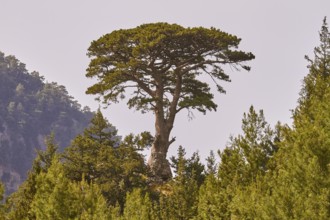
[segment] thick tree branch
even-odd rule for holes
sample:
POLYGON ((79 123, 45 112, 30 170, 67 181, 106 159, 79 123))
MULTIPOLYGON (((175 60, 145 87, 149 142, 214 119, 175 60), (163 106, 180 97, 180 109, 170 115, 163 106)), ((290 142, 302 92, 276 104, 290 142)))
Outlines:
POLYGON ((173 126, 174 120, 177 112, 176 110, 180 96, 181 91, 182 87, 182 75, 179 73, 177 73, 176 78, 176 83, 175 90, 174 90, 172 102, 171 102, 169 110, 168 123, 167 125, 169 130, 171 130, 173 126))
POLYGON ((134 76, 129 74, 125 74, 125 76, 131 79, 132 81, 137 83, 139 87, 140 87, 146 92, 153 98, 155 98, 155 91, 151 90, 147 84, 140 79, 134 76))

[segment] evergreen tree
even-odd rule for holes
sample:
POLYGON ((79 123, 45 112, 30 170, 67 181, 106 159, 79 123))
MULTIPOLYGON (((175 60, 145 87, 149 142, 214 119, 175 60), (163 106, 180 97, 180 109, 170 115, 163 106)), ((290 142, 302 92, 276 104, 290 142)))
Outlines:
MULTIPOLYGON (((318 99, 322 99, 324 92, 329 86, 329 79, 330 65, 329 67, 330 59, 330 33, 328 29, 328 25, 325 17, 319 35, 320 41, 320 45, 314 49, 314 59, 312 59, 307 56, 304 56, 309 63, 308 68, 310 73, 304 78, 303 85, 298 102, 299 104, 295 110, 294 117, 298 117, 301 114, 308 114, 312 100, 318 99)), ((294 119, 298 121, 298 118, 294 119)))
POLYGON ((206 213, 211 212, 210 216, 216 219, 232 219, 238 208, 233 203, 234 199, 240 192, 244 192, 249 186, 257 180, 258 176, 263 176, 269 168, 268 168, 270 157, 271 159, 277 150, 277 146, 275 143, 276 132, 273 131, 265 120, 263 113, 263 111, 256 112, 252 106, 251 106, 248 113, 243 115, 242 126, 243 134, 235 138, 231 137, 231 144, 221 152, 219 152, 220 158, 218 173, 214 175, 209 175, 205 183, 200 189, 199 196, 199 201, 198 216, 202 219, 209 219, 206 213))
POLYGON ((264 177, 259 179, 249 186, 244 193, 240 193, 234 200, 236 207, 235 213, 236 217, 241 218, 278 219, 330 219, 330 180, 329 176, 330 152, 330 136, 329 132, 330 126, 330 107, 329 103, 330 93, 330 81, 329 77, 330 71, 330 36, 325 18, 320 34, 321 45, 315 48, 314 52, 315 56, 314 60, 308 59, 310 63, 309 67, 309 73, 304 79, 298 105, 293 114, 293 129, 284 128, 281 142, 278 144, 279 148, 271 162, 272 169, 264 177))
POLYGON ((219 84, 222 80, 230 81, 222 66, 226 64, 234 65, 235 67, 250 70, 248 66, 244 65, 244 62, 254 59, 254 54, 236 50, 241 40, 237 37, 213 28, 185 28, 176 24, 158 23, 140 25, 131 29, 113 31, 92 42, 88 54, 92 58, 87 71, 86 77, 96 77, 99 81, 87 90, 87 94, 99 94, 106 104, 110 102, 116 103, 120 99, 124 98, 126 89, 134 88, 132 96, 128 101, 129 108, 136 108, 144 113, 150 111, 155 114, 155 135, 148 164, 156 180, 167 180, 171 178, 170 165, 166 158, 169 147, 176 140, 170 136, 176 116, 182 110, 197 110, 203 113, 207 111, 216 110, 217 106, 213 99, 213 95, 208 84, 202 81, 199 75, 204 74, 214 81, 219 92, 223 93, 225 89, 219 84))
POLYGON ((53 159, 56 155, 57 146, 54 139, 54 135, 50 135, 46 140, 47 147, 45 151, 37 151, 37 156, 33 163, 32 169, 28 174, 28 178, 23 183, 16 192, 11 195, 7 200, 6 204, 6 208, 8 211, 8 219, 34 219, 37 217, 32 213, 30 211, 32 202, 38 190, 37 183, 37 177, 43 173, 47 173, 48 169, 52 164, 53 159))
POLYGON ((98 161, 100 152, 105 150, 108 148, 113 148, 118 146, 119 142, 119 138, 117 135, 117 131, 103 116, 99 109, 93 118, 92 118, 91 122, 91 126, 85 129, 83 134, 78 136, 74 139, 69 147, 65 149, 63 156, 65 160, 64 166, 67 174, 70 179, 78 181, 81 181, 83 176, 88 183, 98 178, 102 174, 98 172, 98 168, 95 166, 100 166, 101 162, 98 161))
POLYGON ((60 162, 58 157, 54 157, 52 164, 47 173, 42 173, 37 177, 36 186, 38 190, 32 202, 30 212, 38 219, 87 219, 108 219, 109 215, 106 202, 97 186, 94 184, 87 184, 87 182, 83 180, 79 182, 75 182, 71 181, 65 177, 62 164, 60 162))
POLYGON ((196 175, 196 173, 201 171, 193 169, 196 167, 199 169, 201 165, 194 155, 192 156, 192 160, 188 160, 185 156, 185 152, 184 148, 180 146, 178 150, 178 154, 177 158, 172 158, 176 175, 174 179, 169 183, 169 191, 167 194, 163 193, 160 199, 160 213, 161 219, 191 219, 197 215, 198 201, 198 185, 199 175, 196 175))
POLYGON ((213 151, 211 149, 210 154, 206 159, 207 163, 206 167, 207 165, 206 174, 209 175, 215 175, 217 170, 217 165, 215 156, 213 151))
POLYGON ((91 126, 85 130, 83 134, 76 137, 71 144, 65 151, 63 155, 64 161, 64 169, 67 177, 71 180, 80 181, 84 178, 89 183, 94 183, 99 186, 109 205, 115 206, 117 202, 123 211, 125 201, 126 193, 130 191, 135 187, 145 186, 146 176, 146 171, 143 156, 138 153, 136 148, 130 145, 126 146, 126 142, 121 143, 116 130, 103 116, 99 109, 92 120, 91 126))
POLYGON ((152 201, 150 199, 148 194, 143 195, 142 190, 137 188, 132 191, 133 192, 128 192, 126 199, 125 207, 123 215, 123 220, 141 220, 139 219, 148 220, 156 220, 158 217, 153 207, 152 201))
POLYGON ((229 219, 227 215, 227 205, 226 200, 225 191, 221 189, 219 181, 215 174, 211 174, 206 177, 205 183, 204 181, 203 185, 199 188, 199 195, 198 212, 197 219, 205 220, 222 219, 229 219))
POLYGON ((238 137, 233 139, 232 146, 233 148, 237 148, 240 152, 244 160, 248 170, 247 173, 247 179, 251 180, 255 179, 258 174, 264 174, 267 169, 267 164, 270 158, 273 156, 277 149, 277 147, 274 143, 275 136, 273 131, 265 120, 264 115, 261 109, 258 114, 254 109, 252 105, 249 110, 248 114, 244 113, 244 116, 242 122, 242 127, 243 135, 239 135, 238 137))
POLYGON ((329 132, 330 126, 330 108, 329 104, 330 92, 330 35, 326 19, 324 19, 320 34, 320 45, 314 49, 314 60, 308 59, 310 63, 309 68, 309 73, 304 80, 299 104, 294 113, 294 117, 293 128, 285 142, 280 147, 281 150, 276 158, 278 164, 274 173, 276 188, 274 188, 271 198, 278 204, 277 208, 282 215, 302 219, 329 219, 330 215, 330 180, 329 176, 330 152, 330 136, 329 132))
POLYGON ((212 150, 206 160, 207 164, 206 177, 204 183, 200 186, 199 191, 199 195, 198 212, 197 219, 207 220, 208 219, 225 219, 223 214, 227 213, 222 209, 223 204, 225 204, 224 199, 223 193, 221 193, 219 181, 217 174, 216 159, 213 151, 212 150))
POLYGON ((177 157, 172 156, 170 159, 171 161, 171 166, 173 169, 175 175, 179 175, 180 163, 183 165, 181 173, 186 176, 188 178, 194 178, 197 182, 199 187, 202 184, 205 178, 205 168, 203 164, 201 163, 200 158, 198 152, 194 152, 190 158, 185 157, 186 153, 185 149, 181 146, 180 145, 178 149, 178 153, 177 157))

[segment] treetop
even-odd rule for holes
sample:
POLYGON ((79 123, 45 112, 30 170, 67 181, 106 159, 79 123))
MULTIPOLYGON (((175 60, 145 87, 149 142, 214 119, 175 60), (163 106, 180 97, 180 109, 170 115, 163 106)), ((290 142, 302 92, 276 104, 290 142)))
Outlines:
POLYGON ((219 80, 230 81, 229 77, 224 71, 221 66, 225 64, 230 64, 236 68, 251 69, 243 63, 254 58, 253 53, 246 53, 237 49, 241 39, 237 37, 214 28, 205 28, 201 27, 185 28, 176 24, 160 23, 142 24, 135 28, 117 30, 103 36, 92 42, 88 50, 88 55, 91 59, 86 76, 98 78, 98 83, 88 88, 87 94, 99 94, 107 104, 111 102, 118 102, 118 98, 125 98, 125 89, 136 88, 132 98, 128 101, 128 107, 134 107, 138 110, 147 111, 155 109, 155 102, 160 101, 164 107, 169 107, 171 102, 178 110, 194 108, 205 113, 206 110, 216 110, 216 104, 212 102, 213 97, 208 84, 199 80, 197 76, 203 73, 211 77, 220 92, 225 92, 218 82, 219 80))

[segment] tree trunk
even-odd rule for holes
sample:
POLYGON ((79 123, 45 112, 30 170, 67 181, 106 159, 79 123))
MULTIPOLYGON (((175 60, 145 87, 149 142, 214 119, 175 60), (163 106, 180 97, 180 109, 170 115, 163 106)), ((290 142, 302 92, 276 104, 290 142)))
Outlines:
POLYGON ((167 151, 163 146, 158 146, 154 143, 151 149, 151 154, 148 161, 148 165, 156 182, 159 182, 166 181, 172 178, 172 174, 169 161, 166 159, 167 151))
POLYGON ((169 107, 169 112, 165 119, 164 108, 164 102, 163 104, 164 96, 164 88, 163 83, 161 78, 157 78, 156 80, 158 83, 158 88, 156 91, 156 106, 154 110, 155 118, 155 131, 156 129, 155 139, 151 149, 151 154, 148 161, 148 165, 156 181, 166 181, 172 178, 172 174, 169 161, 166 158, 169 146, 174 142, 175 138, 169 141, 171 131, 173 127, 174 122, 177 111, 176 109, 180 95, 182 84, 182 75, 177 73, 176 85, 175 90, 173 94, 173 99, 169 107))
POLYGON ((172 174, 169 161, 166 158, 169 146, 171 143, 169 140, 169 136, 173 126, 168 126, 165 119, 161 116, 163 115, 158 112, 154 115, 156 115, 155 129, 156 129, 155 139, 151 148, 151 153, 148 161, 148 165, 151 171, 153 176, 155 179, 155 181, 166 181, 172 178, 172 174))

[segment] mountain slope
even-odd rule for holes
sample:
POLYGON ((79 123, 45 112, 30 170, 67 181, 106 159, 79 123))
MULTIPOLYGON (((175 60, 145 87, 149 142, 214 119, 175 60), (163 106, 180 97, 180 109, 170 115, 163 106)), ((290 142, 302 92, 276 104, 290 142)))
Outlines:
POLYGON ((29 169, 36 154, 36 149, 44 149, 44 138, 52 132, 55 134, 55 138, 61 149, 69 145, 70 141, 88 125, 90 120, 93 115, 87 107, 83 109, 68 93, 65 87, 54 83, 49 83, 45 82, 43 77, 36 72, 28 72, 23 64, 13 56, 6 56, 0 52, 0 177, 1 181, 6 184, 7 194, 17 189, 17 186, 24 180, 29 169))

